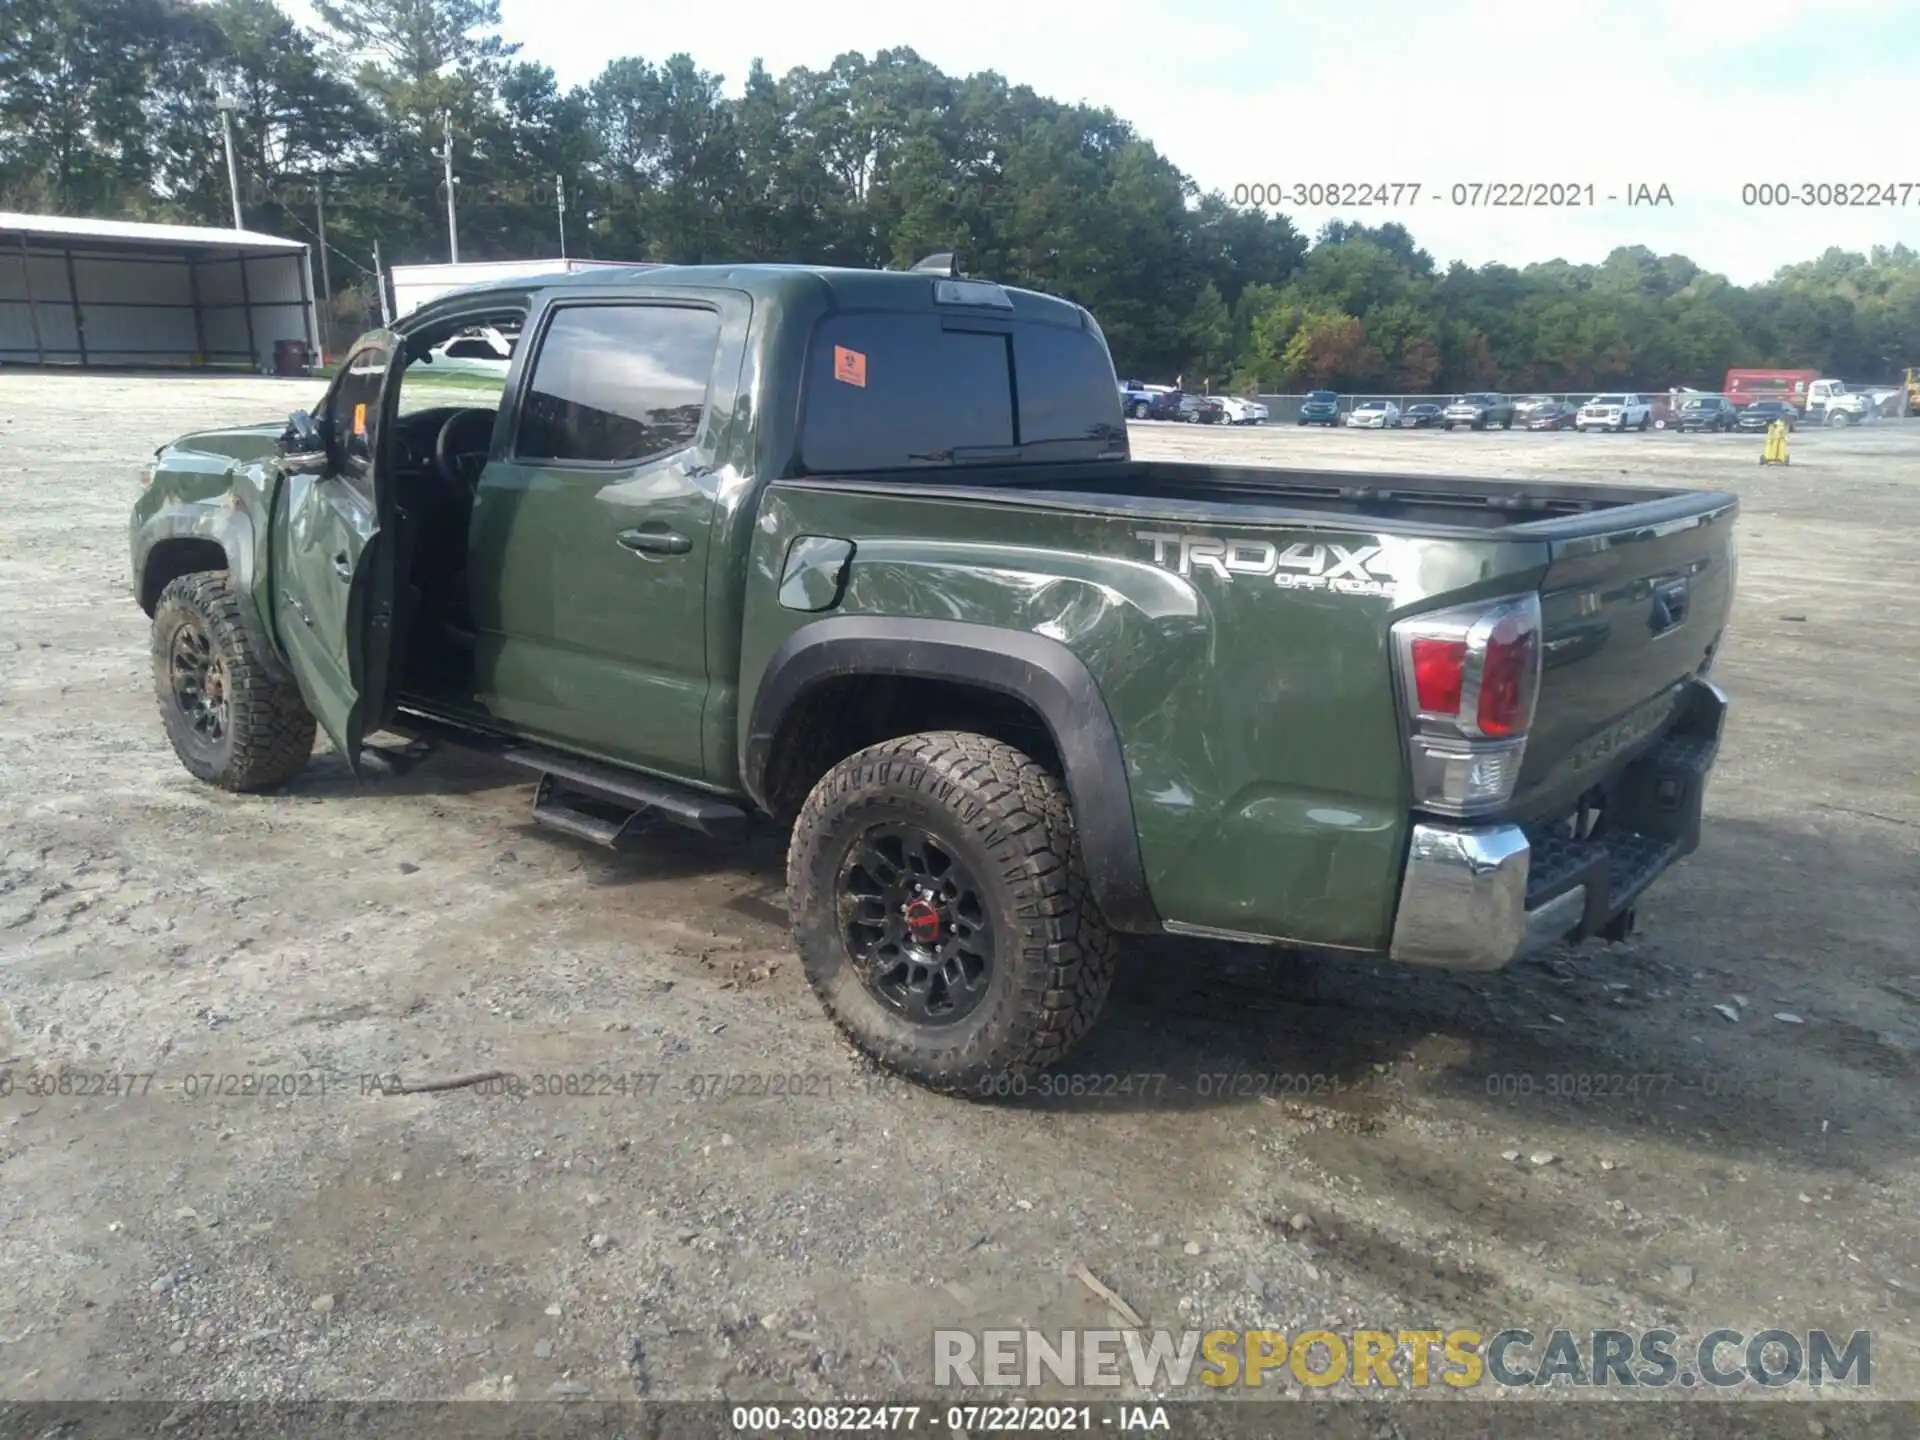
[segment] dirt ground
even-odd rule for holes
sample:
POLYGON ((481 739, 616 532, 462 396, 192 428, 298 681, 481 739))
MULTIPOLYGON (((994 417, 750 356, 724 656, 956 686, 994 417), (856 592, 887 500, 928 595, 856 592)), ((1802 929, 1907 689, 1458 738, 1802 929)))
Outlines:
POLYGON ((237 799, 192 782, 168 749, 153 707, 145 620, 128 595, 125 526, 137 463, 181 430, 277 415, 318 395, 316 382, 0 375, 0 813, 0 1398, 878 1397, 931 1385, 933 1329, 1116 1324, 1071 1269, 1082 1262, 1155 1327, 1647 1327, 1873 1331, 1873 1394, 1920 1399, 1920 882, 1914 715, 1920 712, 1920 421, 1794 437, 1790 468, 1760 468, 1758 438, 1249 431, 1134 425, 1137 454, 1345 468, 1522 474, 1728 487, 1742 495, 1740 598, 1718 678, 1735 699, 1701 847, 1642 902, 1640 935, 1470 977, 1192 942, 1132 944, 1103 1024, 1065 1073, 1164 1077, 1130 1096, 973 1104, 927 1096, 862 1070, 819 1013, 785 941, 779 846, 730 851, 672 832, 623 857, 532 827, 520 774, 449 752, 360 784, 325 749, 285 794, 237 799), (497 1069, 524 1076, 635 1075, 626 1095, 364 1094, 363 1075, 423 1081, 497 1069), (57 1094, 60 1073, 149 1078, 131 1094, 57 1094))

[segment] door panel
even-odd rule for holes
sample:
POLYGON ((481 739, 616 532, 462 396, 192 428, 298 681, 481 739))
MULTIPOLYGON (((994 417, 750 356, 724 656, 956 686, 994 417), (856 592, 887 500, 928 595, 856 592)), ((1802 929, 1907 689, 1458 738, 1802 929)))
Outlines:
POLYGON ((378 459, 383 408, 391 398, 391 337, 382 334, 365 342, 348 358, 316 421, 329 441, 325 456, 284 456, 271 527, 272 601, 275 623, 303 697, 339 753, 358 774, 364 730, 381 719, 392 634, 394 574, 390 524, 384 523, 378 459))
POLYGON ((698 779, 702 772, 701 719, 707 692, 704 596, 712 501, 696 462, 685 453, 618 475, 497 461, 484 473, 473 512, 469 574, 477 639, 477 700, 493 716, 550 739, 675 776, 698 779), (661 549, 628 549, 635 542, 661 549))
POLYGON ((722 324, 713 305, 589 298, 553 305, 536 323, 537 337, 515 405, 505 457, 488 464, 477 489, 469 536, 469 595, 476 632, 475 703, 507 727, 680 779, 704 778, 702 717, 709 693, 705 594, 713 503, 714 422, 710 402, 722 324))
POLYGON ((308 706, 341 753, 346 756, 352 717, 360 698, 350 651, 352 581, 378 528, 372 505, 336 475, 292 473, 283 484, 284 510, 274 520, 274 591, 279 630, 308 706))

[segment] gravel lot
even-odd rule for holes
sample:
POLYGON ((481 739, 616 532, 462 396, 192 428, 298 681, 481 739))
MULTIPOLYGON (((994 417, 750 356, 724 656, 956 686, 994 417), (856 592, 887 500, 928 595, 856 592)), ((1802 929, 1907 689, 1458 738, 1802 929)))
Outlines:
POLYGON ((1591 944, 1490 976, 1453 976, 1245 949, 1150 942, 1130 947, 1104 1024, 1067 1073, 1164 1076, 1145 1096, 978 1105, 933 1098, 863 1072, 820 1014, 786 945, 778 844, 727 852, 673 831, 621 858, 532 827, 519 774, 447 752, 359 785, 324 751, 286 794, 237 799, 195 784, 171 756, 153 709, 145 621, 128 595, 124 530, 136 463, 181 430, 279 414, 318 395, 315 382, 7 375, 0 388, 0 1074, 0 1159, 10 1208, 0 1243, 0 1397, 51 1398, 865 1397, 928 1387, 935 1326, 1108 1327, 1109 1313, 1069 1271, 1081 1261, 1156 1327, 1265 1325, 1872 1329, 1874 1393, 1919 1399, 1920 794, 1914 768, 1920 639, 1912 537, 1920 532, 1920 422, 1795 436, 1790 469, 1758 467, 1759 438, 1133 428, 1137 454, 1283 464, 1688 483, 1742 494, 1741 593, 1719 680, 1736 698, 1701 851, 1653 889, 1628 944, 1591 944), (362 1094, 364 1074, 425 1080, 486 1070, 659 1076, 646 1095, 362 1094), (59 1070, 153 1077, 133 1096, 31 1094, 59 1070), (726 1076, 771 1077, 797 1094, 710 1094, 726 1076), (220 1077, 293 1077, 294 1093, 234 1094, 220 1077))

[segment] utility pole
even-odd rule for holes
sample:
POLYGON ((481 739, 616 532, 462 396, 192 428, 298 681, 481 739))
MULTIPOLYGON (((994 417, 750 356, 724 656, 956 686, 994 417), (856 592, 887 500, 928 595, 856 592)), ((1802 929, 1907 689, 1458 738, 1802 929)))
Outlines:
POLYGON ((564 177, 556 174, 556 195, 559 231, 559 259, 566 260, 565 216, 566 212, 564 184, 564 177))
POLYGON ((231 113, 238 103, 233 96, 223 90, 216 95, 215 103, 221 117, 226 162, 229 178, 234 230, 244 230, 238 186, 237 169, 231 120, 231 113))
POLYGON ((453 139, 451 127, 451 109, 443 112, 444 128, 444 144, 441 154, 444 166, 444 181, 447 193, 447 217, 449 229, 450 261, 457 264, 459 259, 455 197, 456 180, 453 171, 453 139))
POLYGON ((321 363, 325 364, 327 349, 327 321, 330 316, 331 294, 330 272, 324 214, 324 177, 317 177, 315 184, 315 193, 318 242, 320 255, 323 298, 321 325, 321 363))

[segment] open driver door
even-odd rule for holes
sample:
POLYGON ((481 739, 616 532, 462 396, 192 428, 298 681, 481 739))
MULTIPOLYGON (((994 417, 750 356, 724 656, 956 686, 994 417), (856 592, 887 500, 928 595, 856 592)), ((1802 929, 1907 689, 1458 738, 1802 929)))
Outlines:
POLYGON ((404 353, 400 336, 377 330, 359 340, 341 364, 332 387, 316 416, 294 415, 283 438, 271 522, 271 583, 274 626, 307 705, 353 773, 360 776, 364 737, 384 721, 389 704, 399 571, 392 446, 381 442, 392 423, 404 353))

